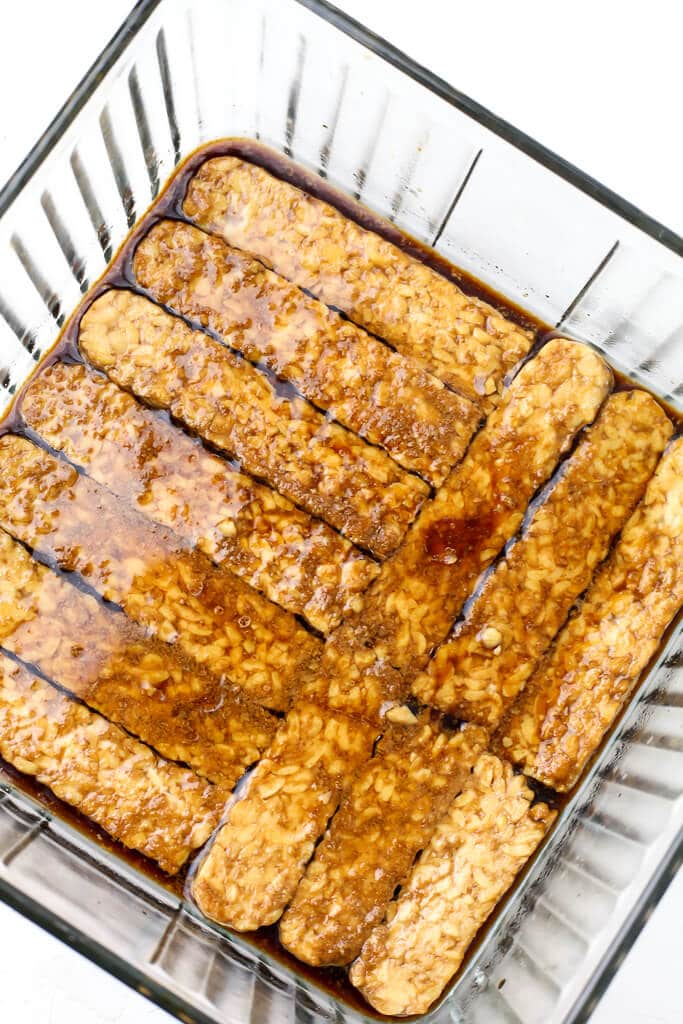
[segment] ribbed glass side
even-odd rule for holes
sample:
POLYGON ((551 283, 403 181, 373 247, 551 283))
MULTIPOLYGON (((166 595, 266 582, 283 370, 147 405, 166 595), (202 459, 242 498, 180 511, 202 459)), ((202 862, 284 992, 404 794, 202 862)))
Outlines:
MULTIPOLYGON (((680 407, 683 399, 683 260, 653 238, 526 155, 442 97, 294 0, 164 0, 142 6, 136 31, 123 33, 109 68, 79 95, 82 107, 0 217, 0 409, 54 341, 60 326, 180 160, 202 142, 225 136, 258 137, 336 184, 552 325, 593 344, 630 375, 680 407)), ((432 1019, 492 1024, 553 1024, 586 1012, 612 953, 618 952, 676 858, 683 817, 683 640, 679 629, 660 664, 650 675, 552 837, 447 999, 430 1015, 432 1019)), ((7 782, 0 795, 0 893, 163 1005, 196 1020, 268 1022, 357 1019, 357 1014, 248 945, 199 920, 197 913, 29 802, 7 782)))

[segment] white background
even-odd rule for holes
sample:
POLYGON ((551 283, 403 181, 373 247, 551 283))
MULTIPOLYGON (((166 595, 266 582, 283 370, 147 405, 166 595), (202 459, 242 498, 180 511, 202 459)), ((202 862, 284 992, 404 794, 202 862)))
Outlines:
MULTIPOLYGON (((562 4, 539 0, 456 2, 452 0, 336 0, 341 7, 449 81, 683 235, 682 28, 679 0, 576 0, 562 4)), ((10 175, 128 12, 133 0, 5 0, 0 48, 0 184, 10 175)), ((164 1024, 168 1016, 4 906, 0 905, 0 1020, 24 1024, 164 1024)), ((592 1024, 682 1024, 683 992, 679 975, 683 884, 681 875, 665 896, 594 1015, 592 1024)))

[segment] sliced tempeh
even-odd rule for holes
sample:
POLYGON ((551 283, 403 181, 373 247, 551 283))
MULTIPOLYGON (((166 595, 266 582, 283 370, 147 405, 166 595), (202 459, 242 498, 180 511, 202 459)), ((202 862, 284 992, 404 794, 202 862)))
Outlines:
POLYGON ((466 787, 451 805, 383 924, 375 927, 350 971, 350 979, 375 1009, 385 1014, 402 1016, 426 1012, 461 964, 466 951, 478 931, 538 845, 555 816, 543 803, 529 808, 533 795, 522 776, 514 776, 511 767, 488 753, 480 758, 466 787))
POLYGON ((400 469, 387 455, 330 420, 303 399, 282 397, 264 374, 201 331, 195 331, 147 299, 126 291, 108 291, 93 302, 81 321, 79 343, 88 359, 117 383, 153 405, 168 409, 173 416, 214 446, 238 458, 246 472, 261 477, 308 512, 321 517, 358 544, 384 557, 397 547, 429 490, 424 482, 400 469))
POLYGON ((41 673, 144 741, 165 757, 187 763, 200 774, 230 789, 267 747, 275 731, 276 720, 229 685, 203 673, 167 645, 149 638, 123 614, 109 609, 33 559, 22 546, 0 530, 0 645, 37 669, 41 673))
POLYGON ((60 450, 99 481, 150 518, 169 527, 220 565, 225 566, 289 611, 303 615, 315 628, 327 633, 359 601, 359 595, 377 573, 379 567, 323 522, 308 515, 276 492, 241 473, 98 374, 79 364, 57 363, 43 371, 26 390, 20 407, 26 423, 54 448, 60 450))
POLYGON ((249 779, 246 795, 235 802, 195 876, 192 891, 199 908, 209 918, 244 932, 275 922, 291 898, 318 839, 335 810, 355 768, 369 757, 377 732, 362 721, 300 703, 292 709, 278 731, 270 750, 249 779))
POLYGON ((640 500, 672 431, 672 424, 662 409, 646 392, 631 390, 610 396, 594 425, 588 429, 551 489, 534 511, 527 528, 485 582, 462 625, 457 628, 454 636, 439 647, 428 667, 412 684, 413 692, 422 700, 461 717, 493 728, 525 684, 566 619, 572 605, 589 584, 595 570, 607 554, 612 540, 640 500))
POLYGON ((359 771, 281 921, 280 938, 283 945, 299 959, 316 966, 346 964, 355 958, 374 926, 380 922, 397 885, 404 881, 418 852, 426 846, 435 827, 467 779, 476 760, 486 747, 488 733, 480 727, 465 725, 454 733, 445 731, 437 717, 426 711, 417 718, 389 726, 373 758, 359 771))
POLYGON ((204 843, 219 820, 226 794, 186 769, 166 762, 115 726, 0 654, 0 756, 17 769, 49 787, 58 797, 95 822, 121 843, 157 861, 167 873, 176 873, 194 850, 204 843))
POLYGON ((172 532, 155 524, 119 502, 112 493, 65 463, 20 437, 5 434, 0 440, 0 524, 11 534, 67 570, 79 572, 104 598, 122 605, 127 615, 166 642, 176 642, 189 655, 218 677, 226 676, 261 704, 278 710, 286 707, 301 681, 300 674, 321 645, 293 616, 280 609, 231 573, 215 568, 200 552, 188 550, 172 532))
POLYGON ((185 214, 205 229, 221 235, 229 244, 257 255, 282 276, 307 289, 323 301, 346 312, 356 323, 393 344, 399 351, 418 359, 434 374, 472 398, 483 398, 487 407, 497 400, 506 373, 530 350, 534 334, 507 319, 485 301, 468 296, 452 282, 375 233, 360 226, 329 205, 241 159, 227 156, 206 160, 190 181, 183 207, 185 214))
POLYGON ((569 621, 554 647, 503 720, 496 741, 498 749, 532 776, 561 791, 571 788, 655 651, 665 629, 683 603, 683 439, 677 439, 665 453, 639 507, 624 528, 615 549, 593 583, 575 617, 569 621))
POLYGON ((256 260, 191 225, 176 221, 163 221, 154 226, 135 251, 134 268, 138 282, 158 300, 220 335, 226 343, 256 363, 260 361, 280 377, 293 383, 301 394, 349 429, 384 448, 403 467, 417 472, 437 487, 462 455, 481 415, 478 406, 451 391, 413 359, 397 353, 272 272, 256 260))
POLYGON ((447 636, 479 574, 488 567, 521 523, 529 500, 551 473, 577 432, 594 418, 611 384, 611 374, 603 361, 584 345, 558 339, 547 344, 517 375, 502 402, 473 441, 461 464, 453 471, 432 501, 426 504, 399 551, 384 566, 365 596, 360 612, 351 614, 326 643, 321 667, 306 692, 317 701, 375 719, 385 701, 405 698, 411 677, 426 664, 431 648, 447 636))

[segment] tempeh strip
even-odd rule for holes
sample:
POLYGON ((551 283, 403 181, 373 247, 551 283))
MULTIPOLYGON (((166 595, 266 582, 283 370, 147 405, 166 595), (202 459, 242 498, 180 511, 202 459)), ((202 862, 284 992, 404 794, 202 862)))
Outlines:
POLYGON ((0 646, 37 668, 41 673, 157 750, 162 756, 189 764, 198 774, 231 789, 250 765, 256 762, 274 736, 276 720, 226 683, 204 675, 195 665, 188 663, 167 645, 149 638, 122 613, 110 610, 32 558, 21 545, 0 530, 0 646))
POLYGON ((22 398, 21 409, 25 422, 54 448, 60 450, 97 480, 150 518, 172 529, 218 564, 226 567, 292 613, 301 614, 316 628, 325 633, 337 625, 343 615, 358 604, 359 596, 379 570, 378 566, 323 522, 308 515, 276 492, 241 473, 110 382, 82 365, 57 363, 37 375, 22 398))
POLYGON ((360 770, 306 872, 292 902, 279 923, 281 944, 301 960, 316 966, 347 964, 356 957, 374 926, 380 922, 397 885, 405 880, 419 851, 426 846, 435 827, 467 779, 479 755, 486 749, 487 731, 467 724, 454 733, 446 732, 437 717, 425 711, 416 719, 406 707, 407 724, 390 725, 372 759, 360 770))
POLYGON ((166 873, 176 873, 194 850, 204 843, 219 820, 225 795, 188 770, 164 761, 113 724, 64 695, 0 653, 0 756, 20 771, 33 777, 125 845, 158 862, 166 873))
POLYGON ((610 387, 611 375, 604 362, 586 346, 563 340, 553 340, 523 367, 508 389, 502 403, 475 438, 460 465, 450 475, 433 500, 425 505, 398 552, 383 565, 379 576, 366 593, 361 610, 350 615, 327 641, 320 670, 305 692, 321 703, 375 719, 385 701, 405 698, 413 675, 425 666, 431 649, 446 637, 481 572, 487 568, 521 524, 527 504, 539 486, 546 481, 578 431, 592 421, 610 387))
POLYGON ((672 431, 672 424, 660 406, 646 392, 631 390, 610 396, 594 425, 585 434, 549 492, 534 511, 528 527, 485 582, 462 625, 437 650, 427 669, 414 680, 412 690, 422 700, 468 720, 494 728, 540 661, 576 601, 609 551, 610 544, 641 498, 672 431))
POLYGON ((292 896, 306 865, 356 766, 368 759, 377 732, 361 721, 298 702, 288 714, 277 733, 270 750, 249 779, 246 795, 231 806, 228 816, 199 867, 191 888, 200 910, 211 919, 241 931, 250 930, 275 922, 292 896))
POLYGON ((264 374, 201 331, 195 331, 147 299, 126 291, 107 291, 91 305, 81 321, 79 343, 88 359, 118 384, 153 405, 169 410, 173 416, 215 447, 239 459, 245 471, 262 478, 309 513, 320 516, 352 541, 383 557, 396 548, 428 492, 426 483, 400 469, 386 454, 334 423, 303 399, 282 397, 264 374))
POLYGON ((576 616, 569 621, 549 655, 530 680, 504 720, 496 737, 497 749, 538 780, 563 792, 573 785, 657 648, 664 630, 683 603, 683 439, 677 439, 665 453, 639 507, 624 528, 615 549, 590 588, 576 616))
POLYGON ((66 570, 78 572, 105 598, 121 605, 127 615, 166 642, 177 642, 183 651, 218 677, 226 676, 257 701, 274 709, 285 709, 301 681, 301 673, 321 645, 295 618, 277 607, 230 572, 217 569, 199 552, 188 550, 174 533, 153 523, 126 506, 102 486, 23 438, 5 434, 0 440, 0 526, 66 570))
POLYGON ((533 795, 522 776, 515 776, 509 765, 488 753, 480 758, 465 789, 454 801, 387 916, 386 922, 375 928, 350 970, 350 979, 374 1008, 384 1014, 403 1016, 426 1012, 458 969, 472 940, 542 839, 555 816, 543 803, 530 807, 533 795))
POLYGON ((303 395, 349 429, 384 448, 402 467, 417 472, 437 487, 462 456, 481 415, 478 406, 451 391, 413 359, 397 353, 272 272, 256 260, 192 226, 179 221, 163 221, 154 226, 138 246, 133 260, 136 279, 154 298, 221 336, 226 343, 254 362, 261 362, 281 378, 292 382, 303 395))
POLYGON ((507 319, 486 302, 465 294, 457 285, 375 233, 364 228, 328 204, 273 176, 259 167, 231 156, 208 159, 190 181, 183 207, 185 214, 206 230, 217 233, 231 245, 257 255, 282 276, 307 289, 323 301, 346 312, 356 323, 393 344, 399 351, 420 360, 434 374, 472 398, 483 398, 486 407, 497 401, 505 374, 530 350, 534 334, 507 319))

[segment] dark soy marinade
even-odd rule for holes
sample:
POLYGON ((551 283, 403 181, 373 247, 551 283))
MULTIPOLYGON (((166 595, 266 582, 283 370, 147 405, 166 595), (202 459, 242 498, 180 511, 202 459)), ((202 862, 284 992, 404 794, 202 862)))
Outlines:
MULTIPOLYGON (((225 139, 199 148, 180 165, 156 201, 129 234, 101 278, 92 287, 72 315, 54 345, 16 395, 12 405, 0 424, 0 434, 13 432, 39 440, 24 424, 21 413, 22 395, 32 380, 56 361, 85 362, 78 348, 79 322, 91 303, 108 288, 123 288, 147 295, 134 279, 133 260, 138 242, 155 224, 164 219, 187 221, 182 206, 190 179, 206 159, 230 155, 249 161, 334 207, 367 230, 373 231, 455 284, 467 295, 488 303, 515 324, 534 333, 534 343, 527 359, 536 354, 544 343, 561 334, 444 259, 440 255, 320 178, 284 156, 253 140, 225 139)), ((49 790, 4 762, 0 762, 0 778, 45 808, 47 814, 58 818, 179 899, 186 893, 187 882, 201 853, 172 878, 148 859, 123 847, 97 826, 54 796, 49 790)), ((288 954, 279 943, 276 925, 239 937, 294 973, 305 978, 358 1012, 379 1019, 387 1019, 372 1009, 349 983, 345 968, 313 969, 288 954)), ((456 560, 490 530, 491 523, 455 520, 437 523, 425 539, 429 554, 436 560, 456 560)), ((435 1005, 445 998, 505 908, 545 847, 548 835, 523 869, 519 878, 478 933, 462 965, 435 1005)), ((537 799, 560 811, 572 802, 582 782, 562 796, 529 779, 537 799)), ((277 379, 268 367, 255 363, 284 397, 300 396, 294 385, 277 379)), ((588 764, 588 772, 618 728, 628 700, 588 764)), ((669 628, 643 676, 652 668, 680 620, 680 614, 669 628)), ((617 390, 643 387, 612 368, 617 390)), ((681 432, 683 413, 658 399, 674 422, 677 434, 681 432)), ((156 411, 156 415, 168 420, 167 413, 156 411)), ((240 468, 234 459, 227 462, 240 468)))

